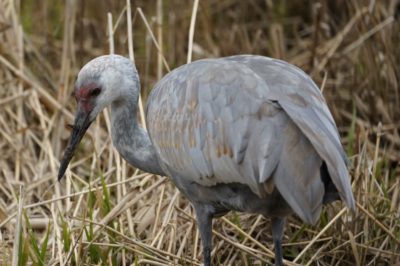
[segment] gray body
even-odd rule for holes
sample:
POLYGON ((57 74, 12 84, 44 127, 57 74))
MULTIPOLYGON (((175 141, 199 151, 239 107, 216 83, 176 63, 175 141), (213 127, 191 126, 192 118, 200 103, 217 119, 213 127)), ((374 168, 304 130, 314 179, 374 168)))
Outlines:
POLYGON ((327 164, 330 177, 341 196, 350 206, 354 205, 346 164, 346 159, 334 121, 318 88, 304 72, 294 66, 282 61, 259 56, 235 56, 226 58, 201 60, 174 70, 157 83, 150 95, 147 108, 147 119, 149 134, 163 169, 191 201, 236 210, 263 214, 267 216, 282 216, 293 211, 306 223, 315 223, 319 216, 325 194, 324 184, 320 171, 323 161, 327 164), (286 203, 279 203, 283 198, 291 208, 281 208, 286 203), (246 189, 234 189, 241 186, 246 189))
POLYGON ((281 243, 285 217, 294 212, 306 223, 315 223, 319 217, 323 204, 340 198, 353 210, 354 201, 346 165, 346 156, 341 144, 335 123, 320 91, 310 77, 296 67, 283 61, 257 56, 246 55, 215 59, 200 60, 175 69, 157 83, 148 98, 147 117, 148 134, 136 121, 137 104, 140 88, 135 67, 129 60, 119 56, 105 56, 94 59, 81 70, 76 85, 77 91, 94 83, 102 87, 102 91, 93 102, 93 109, 88 115, 91 121, 107 104, 112 106, 112 139, 119 152, 132 165, 148 172, 169 176, 181 192, 185 194, 195 207, 203 244, 205 265, 210 265, 211 237, 212 218, 233 210, 261 214, 272 219, 272 227, 276 253, 276 265, 282 265, 281 243))

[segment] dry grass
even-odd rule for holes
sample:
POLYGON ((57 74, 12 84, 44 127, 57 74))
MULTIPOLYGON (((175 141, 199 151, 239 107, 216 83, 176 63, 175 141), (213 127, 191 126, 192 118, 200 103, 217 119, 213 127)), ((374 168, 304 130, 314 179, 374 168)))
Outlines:
MULTIPOLYGON (((305 69, 324 90, 324 94, 339 126, 343 141, 351 160, 350 171, 358 207, 355 213, 349 214, 340 203, 325 207, 318 224, 314 226, 303 225, 297 217, 291 217, 285 230, 284 253, 289 265, 400 265, 400 88, 400 47, 399 0, 375 1, 276 1, 199 1, 198 11, 192 5, 198 1, 132 1, 132 23, 126 17, 126 4, 122 1, 42 1, 35 7, 32 1, 0 1, 0 265, 89 265, 93 264, 124 265, 200 265, 201 247, 192 207, 166 178, 142 173, 126 164, 112 146, 109 134, 109 116, 107 112, 92 126, 67 174, 66 180, 61 183, 56 182, 56 174, 62 150, 69 135, 66 124, 72 122, 74 102, 71 96, 74 78, 81 65, 92 57, 113 51, 133 57, 141 75, 144 100, 156 80, 171 69, 192 59, 243 53, 261 54, 284 59, 305 69), (132 26, 134 43, 130 43, 127 37, 132 26)), ((269 221, 253 215, 232 213, 214 222, 214 262, 224 265, 269 265, 273 255, 269 221)))

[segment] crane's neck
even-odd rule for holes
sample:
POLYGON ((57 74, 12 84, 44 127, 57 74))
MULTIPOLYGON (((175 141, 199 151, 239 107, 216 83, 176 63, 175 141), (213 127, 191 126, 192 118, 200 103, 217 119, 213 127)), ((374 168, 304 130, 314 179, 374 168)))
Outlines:
POLYGON ((131 99, 126 99, 115 102, 111 105, 112 139, 115 146, 123 158, 130 164, 135 167, 147 172, 159 175, 165 175, 160 166, 159 161, 156 155, 156 151, 152 143, 146 130, 139 125, 137 119, 137 103, 131 99))

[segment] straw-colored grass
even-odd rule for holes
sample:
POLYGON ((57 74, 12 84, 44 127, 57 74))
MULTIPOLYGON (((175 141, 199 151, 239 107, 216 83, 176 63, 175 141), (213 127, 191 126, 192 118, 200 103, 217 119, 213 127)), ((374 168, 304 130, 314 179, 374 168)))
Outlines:
MULTIPOLYGON (((112 146, 108 110, 93 124, 80 146, 64 180, 58 184, 56 177, 61 154, 69 136, 68 124, 72 123, 75 105, 72 95, 74 79, 81 65, 95 56, 112 52, 126 55, 135 62, 141 76, 143 103, 154 82, 171 69, 198 58, 224 56, 234 54, 260 54, 284 59, 301 67, 320 85, 338 125, 343 142, 349 155, 353 189, 357 202, 357 211, 350 214, 340 202, 325 207, 319 222, 315 226, 305 225, 295 216, 289 218, 284 237, 284 255, 289 265, 400 265, 400 66, 400 4, 398 0, 378 1, 255 1, 227 0, 180 1, 176 0, 134 1, 129 5, 124 1, 23 1, 0 0, 0 265, 201 265, 202 250, 192 207, 167 178, 144 173, 127 165, 112 146)), ((256 215, 233 213, 214 221, 213 256, 214 263, 224 265, 272 265, 273 249, 269 221, 256 215)))

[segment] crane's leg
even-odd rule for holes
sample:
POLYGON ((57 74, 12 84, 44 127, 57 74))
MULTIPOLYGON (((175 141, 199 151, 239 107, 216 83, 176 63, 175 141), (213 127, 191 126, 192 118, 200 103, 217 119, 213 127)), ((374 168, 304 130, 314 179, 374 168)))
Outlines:
POLYGON ((212 240, 212 225, 213 213, 210 207, 206 205, 194 205, 195 208, 198 226, 200 233, 203 246, 203 254, 204 266, 211 266, 211 262, 212 240))
POLYGON ((285 218, 274 217, 273 219, 272 217, 272 234, 274 243, 275 251, 275 266, 283 266, 283 260, 282 245, 282 241, 285 223, 285 218))

